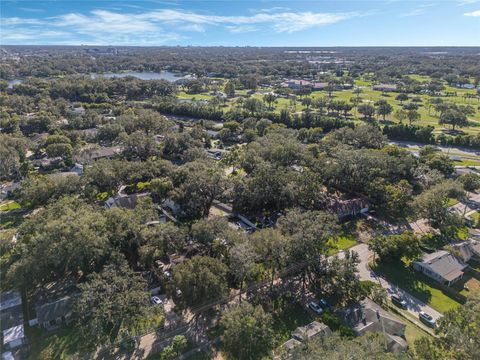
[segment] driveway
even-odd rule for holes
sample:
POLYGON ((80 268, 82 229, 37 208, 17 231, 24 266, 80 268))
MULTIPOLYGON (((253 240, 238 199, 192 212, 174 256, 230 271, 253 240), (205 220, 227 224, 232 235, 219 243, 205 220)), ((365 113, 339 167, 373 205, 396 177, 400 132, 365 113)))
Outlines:
MULTIPOLYGON (((423 311, 432 316, 436 320, 440 318, 443 315, 437 311, 415 297, 404 291, 395 285, 376 275, 368 266, 369 261, 373 256, 373 252, 368 249, 368 245, 361 243, 349 249, 356 252, 359 256, 360 262, 358 266, 360 280, 368 280, 380 283, 383 288, 387 291, 389 295, 398 294, 407 301, 407 310, 411 313, 418 319, 419 312, 423 311)), ((341 251, 340 256, 344 253, 341 251)))

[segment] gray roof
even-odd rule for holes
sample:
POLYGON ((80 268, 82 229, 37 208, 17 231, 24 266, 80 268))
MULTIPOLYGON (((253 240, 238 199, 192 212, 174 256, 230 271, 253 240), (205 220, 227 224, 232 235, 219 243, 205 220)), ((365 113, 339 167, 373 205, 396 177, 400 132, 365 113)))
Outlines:
POLYGON ((24 320, 23 315, 23 310, 21 305, 16 305, 18 306, 11 307, 7 309, 0 312, 0 328, 2 331, 19 325, 23 324, 24 320))
POLYGON ((134 194, 122 196, 112 197, 108 198, 105 202, 105 205, 109 208, 115 207, 119 207, 129 209, 134 209, 136 206, 138 202, 138 198, 141 197, 148 195, 144 193, 140 193, 142 194, 134 194))
POLYGON ((403 334, 406 325, 391 314, 369 299, 366 299, 358 304, 339 310, 337 313, 346 324, 354 329, 358 334, 362 335, 368 332, 382 332, 382 323, 380 322, 378 316, 383 322, 386 334, 395 335, 403 334))
POLYGON ((332 333, 329 327, 321 322, 314 321, 306 325, 296 328, 294 332, 292 333, 292 337, 296 339, 301 341, 307 339, 309 339, 317 335, 329 335, 332 333))
POLYGON ((3 330, 3 345, 7 345, 7 344, 17 340, 22 339, 25 337, 24 330, 24 325, 20 324, 7 329, 3 330))
POLYGON ((36 311, 38 322, 41 323, 47 322, 71 314, 72 311, 73 301, 72 297, 68 296, 61 297, 62 298, 39 305, 37 305, 35 309, 36 311))
POLYGON ((20 293, 16 291, 9 291, 5 292, 0 292, 0 327, 2 331, 21 325, 23 325, 23 314, 22 301, 20 293))
POLYGON ((2 311, 6 309, 20 305, 21 305, 22 301, 20 293, 16 291, 8 291, 6 292, 1 292, 0 295, 0 310, 2 311))
POLYGON ((439 275, 443 278, 450 281, 455 279, 462 274, 467 265, 462 263, 454 256, 448 252, 443 250, 440 250, 433 253, 426 254, 419 259, 414 262, 418 264, 426 265, 433 271, 439 275))
POLYGON ((292 338, 291 338, 282 345, 285 349, 290 350, 302 343, 296 339, 292 338))

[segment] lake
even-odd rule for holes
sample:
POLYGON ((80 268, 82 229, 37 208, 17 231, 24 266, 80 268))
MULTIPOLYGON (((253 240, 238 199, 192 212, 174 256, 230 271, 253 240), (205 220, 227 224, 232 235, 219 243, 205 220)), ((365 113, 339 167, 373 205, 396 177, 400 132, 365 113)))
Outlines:
MULTIPOLYGON (((92 79, 101 78, 108 78, 121 77, 119 78, 130 76, 135 77, 142 80, 166 80, 172 82, 184 78, 188 77, 188 75, 186 76, 179 75, 168 71, 156 72, 141 72, 129 71, 127 72, 121 72, 99 73, 91 73, 89 74, 92 79)), ((20 84, 24 81, 21 79, 15 79, 11 80, 8 80, 8 88, 12 88, 16 85, 20 84)))
POLYGON ((123 72, 101 73, 91 73, 90 75, 92 79, 99 78, 104 78, 125 77, 130 76, 135 77, 142 80, 165 80, 173 82, 179 79, 181 79, 185 77, 171 72, 166 71, 158 72, 136 72, 130 71, 132 72, 123 72))

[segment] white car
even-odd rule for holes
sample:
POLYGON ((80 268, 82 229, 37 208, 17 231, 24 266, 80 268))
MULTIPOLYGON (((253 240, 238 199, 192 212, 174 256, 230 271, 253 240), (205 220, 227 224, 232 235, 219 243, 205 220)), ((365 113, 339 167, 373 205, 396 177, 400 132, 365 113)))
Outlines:
POLYGON ((436 327, 436 323, 432 316, 431 316, 425 312, 421 311, 419 314, 419 319, 424 323, 429 326, 434 328, 436 327))
POLYGON ((153 296, 152 295, 151 300, 150 300, 153 305, 162 305, 163 303, 163 301, 157 296, 153 296))

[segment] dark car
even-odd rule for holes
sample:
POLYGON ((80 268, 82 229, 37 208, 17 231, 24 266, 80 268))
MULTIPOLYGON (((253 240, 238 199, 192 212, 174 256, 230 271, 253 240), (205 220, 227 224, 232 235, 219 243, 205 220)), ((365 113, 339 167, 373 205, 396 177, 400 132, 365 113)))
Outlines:
POLYGON ((429 326, 433 328, 436 326, 436 323, 432 316, 431 316, 423 311, 419 313, 419 319, 424 323, 429 326))
POLYGON ((312 301, 308 303, 308 307, 318 315, 321 315, 323 311, 323 310, 319 304, 314 301, 312 301))
POLYGON ((318 301, 318 304, 324 309, 329 309, 331 306, 327 301, 326 299, 322 298, 318 301))
POLYGON ((407 309, 407 303, 404 299, 397 295, 392 295, 391 298, 392 303, 395 305, 404 309, 407 309))

